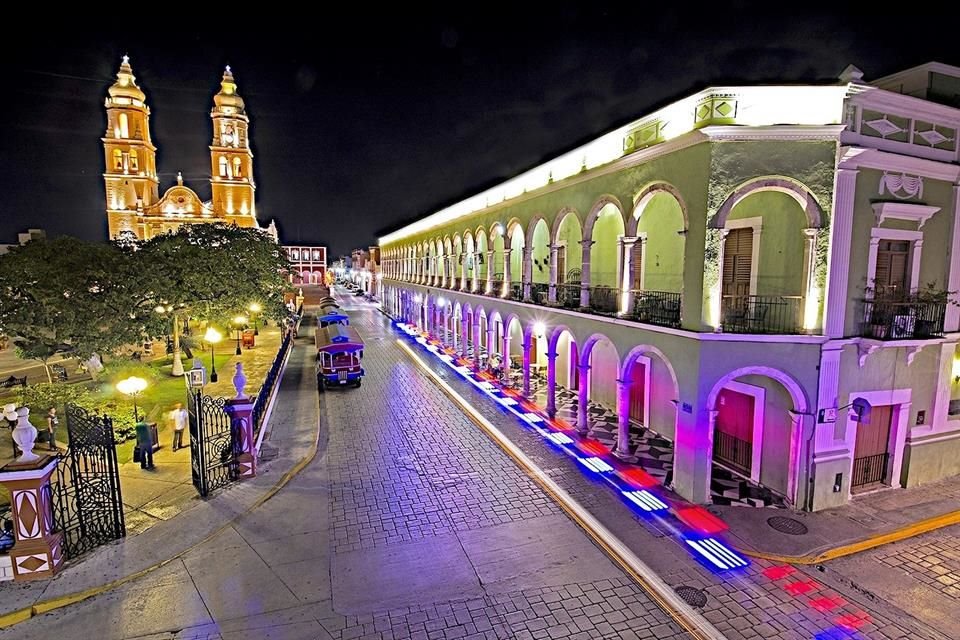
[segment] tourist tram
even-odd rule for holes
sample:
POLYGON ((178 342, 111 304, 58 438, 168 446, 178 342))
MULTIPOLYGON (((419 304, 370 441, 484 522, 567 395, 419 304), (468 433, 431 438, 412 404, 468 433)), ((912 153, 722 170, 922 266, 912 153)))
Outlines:
POLYGON ((322 306, 317 314, 318 330, 326 327, 332 324, 349 325, 349 316, 338 308, 331 306, 322 306))
POLYGON ((361 363, 364 347, 363 341, 355 329, 347 325, 334 323, 322 328, 318 327, 316 333, 317 360, 316 367, 318 390, 322 392, 328 386, 345 386, 349 384, 359 387, 364 373, 361 363))

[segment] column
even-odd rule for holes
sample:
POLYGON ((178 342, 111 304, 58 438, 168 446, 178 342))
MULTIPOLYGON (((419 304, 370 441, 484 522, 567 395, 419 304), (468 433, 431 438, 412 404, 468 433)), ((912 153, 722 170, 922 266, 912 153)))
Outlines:
POLYGON ((531 349, 532 345, 528 337, 523 341, 523 394, 526 398, 530 396, 530 377, 531 355, 531 349))
POLYGON ((479 315, 475 310, 473 314, 473 329, 471 333, 472 337, 473 357, 473 366, 474 370, 478 370, 480 365, 480 349, 479 345, 480 327, 479 315))
POLYGON ((468 356, 468 340, 467 340, 469 325, 466 316, 462 314, 460 322, 461 331, 460 348, 460 355, 465 358, 468 356))
MULTIPOLYGON (((952 233, 949 254, 950 258, 947 291, 960 291, 960 185, 954 185, 953 190, 953 196, 954 200, 952 233)), ((960 306, 948 304, 946 308, 945 323, 945 331, 952 332, 960 330, 960 306)))
POLYGON ((504 327, 504 331, 502 343, 502 356, 501 361, 503 370, 506 375, 506 381, 508 384, 511 380, 510 373, 510 349, 511 337, 507 327, 504 327))
POLYGON ((494 351, 494 332, 493 321, 492 323, 488 317, 485 346, 487 355, 484 361, 484 368, 489 369, 489 364, 494 351))
POLYGON ((630 409, 630 401, 631 379, 623 380, 617 379, 617 405, 618 431, 617 444, 614 453, 618 458, 625 459, 631 458, 631 454, 629 441, 630 429, 629 417, 630 409))
POLYGON ((492 294, 493 286, 493 279, 495 268, 494 261, 495 251, 490 249, 487 253, 487 273, 485 293, 489 295, 492 294))
POLYGON ((620 239, 623 270, 621 278, 621 302, 620 312, 624 315, 628 315, 632 314, 634 307, 634 298, 633 283, 635 280, 635 271, 642 266, 633 264, 634 247, 639 238, 624 236, 620 239))
POLYGON ((525 246, 523 250, 523 256, 522 267, 523 271, 522 280, 522 299, 525 301, 532 301, 532 247, 527 247, 525 246))
POLYGON ((799 311, 803 314, 800 325, 805 329, 814 329, 817 323, 816 316, 818 305, 815 276, 816 254, 816 243, 818 228, 808 228, 803 230, 806 241, 806 253, 807 259, 805 271, 804 298, 803 308, 799 311))
POLYGON ((547 396, 546 400, 547 404, 546 409, 548 415, 552 418, 556 416, 556 364, 557 352, 549 352, 546 354, 547 360, 547 396))
POLYGON ((460 288, 459 286, 460 291, 467 291, 468 286, 467 269, 468 258, 468 254, 463 251, 460 255, 460 288))
POLYGON ((591 284, 590 279, 591 248, 595 241, 591 240, 583 240, 580 242, 582 249, 581 272, 581 285, 580 308, 588 308, 590 305, 590 288, 591 284))
POLYGON ((505 247, 503 252, 504 260, 504 274, 503 291, 498 295, 501 297, 510 297, 510 292, 512 288, 512 269, 511 258, 512 248, 505 247))
POLYGON ((479 287, 479 272, 480 256, 483 254, 479 251, 476 251, 473 255, 472 282, 470 292, 476 292, 479 287))
POLYGON ((557 303, 558 262, 558 255, 559 251, 562 247, 559 245, 551 244, 549 248, 550 252, 549 282, 548 299, 549 303, 557 303))
MULTIPOLYGON (((236 458, 239 478, 244 479, 256 476, 257 459, 255 447, 254 428, 252 417, 253 405, 253 399, 239 395, 237 397, 226 401, 224 409, 231 419, 231 429, 234 435, 236 458)), ((237 363, 238 370, 242 372, 241 363, 237 363)), ((237 379, 235 375, 234 379, 235 385, 237 379)))
POLYGON ((824 334, 837 339, 843 337, 848 295, 848 286, 854 204, 858 170, 838 169, 835 178, 836 187, 834 193, 832 211, 830 253, 828 259, 828 276, 824 312, 824 334))
POLYGON ((590 427, 588 420, 588 389, 590 365, 580 364, 578 367, 579 376, 578 391, 578 403, 577 430, 580 435, 585 436, 589 433, 590 427))

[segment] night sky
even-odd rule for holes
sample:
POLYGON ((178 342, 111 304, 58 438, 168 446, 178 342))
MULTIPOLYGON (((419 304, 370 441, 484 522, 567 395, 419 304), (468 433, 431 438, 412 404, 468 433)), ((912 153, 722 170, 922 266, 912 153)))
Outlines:
POLYGON ((501 181, 660 105, 713 83, 831 81, 850 62, 862 68, 867 80, 931 60, 960 64, 954 36, 941 31, 956 28, 957 19, 916 3, 901 4, 893 16, 881 9, 844 15, 820 13, 812 5, 722 2, 700 11, 691 3, 636 3, 631 11, 594 2, 567 9, 557 2, 543 7, 471 14, 410 9, 390 16, 366 3, 356 15, 324 13, 319 5, 276 22, 245 14, 240 3, 230 19, 162 17, 183 7, 158 7, 150 18, 131 18, 115 29, 43 26, 27 34, 10 24, 0 47, 4 86, 0 106, 0 176, 0 242, 10 242, 28 226, 89 239, 106 238, 102 171, 103 100, 124 53, 129 53, 138 84, 146 91, 163 194, 181 169, 187 184, 209 199, 210 108, 224 65, 230 63, 250 115, 260 224, 276 218, 283 243, 326 243, 334 256, 375 243, 378 234, 501 181), (787 17, 780 10, 806 11, 787 17))

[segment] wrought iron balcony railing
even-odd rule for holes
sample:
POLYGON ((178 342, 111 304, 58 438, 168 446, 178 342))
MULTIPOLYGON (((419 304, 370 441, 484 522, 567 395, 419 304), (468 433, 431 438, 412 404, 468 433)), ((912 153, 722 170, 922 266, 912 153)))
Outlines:
POLYGON ((715 428, 714 435, 714 446, 713 453, 714 459, 748 475, 751 471, 752 459, 752 443, 738 438, 715 428))
POLYGON ((733 333, 778 334, 799 334, 804 333, 801 322, 804 298, 800 296, 764 296, 742 295, 723 295, 721 299, 721 324, 724 332, 733 333))
POLYGON ((532 300, 535 304, 544 305, 548 302, 549 296, 549 284, 545 283, 531 283, 530 288, 530 295, 532 300))
POLYGON ((616 313, 618 309, 619 296, 620 290, 616 288, 607 286, 595 286, 590 288, 590 294, 589 305, 592 310, 602 313, 616 313))
POLYGON ((932 302, 904 299, 902 300, 864 300, 860 331, 860 336, 881 340, 910 339, 925 339, 943 337, 947 302, 932 302))
POLYGON ((679 292, 673 292, 633 290, 634 301, 632 312, 632 318, 640 322, 660 326, 679 328, 681 321, 681 307, 682 297, 679 292))
POLYGON ((581 287, 580 283, 566 283, 557 285, 557 301, 559 305, 565 308, 569 308, 574 309, 580 307, 580 299, 581 287))

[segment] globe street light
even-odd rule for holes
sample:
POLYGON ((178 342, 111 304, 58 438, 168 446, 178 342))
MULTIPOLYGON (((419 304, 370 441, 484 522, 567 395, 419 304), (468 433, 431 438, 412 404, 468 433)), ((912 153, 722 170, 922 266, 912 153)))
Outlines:
POLYGON ((215 365, 214 345, 222 339, 222 334, 213 327, 208 327, 208 328, 203 339, 210 344, 211 352, 211 371, 210 382, 215 383, 218 381, 215 365))
POLYGON ((247 318, 243 316, 236 316, 233 320, 233 322, 236 326, 237 335, 236 339, 237 341, 235 355, 242 355, 241 346, 241 332, 242 328, 247 322, 247 318))
POLYGON ((147 386, 147 381, 141 377, 132 376, 115 384, 118 389, 122 393, 132 398, 134 410, 135 422, 139 423, 139 418, 137 409, 136 398, 147 386))
POLYGON ((251 313, 253 317, 254 323, 254 336, 259 335, 258 326, 258 314, 262 311, 262 307, 259 303, 253 302, 248 307, 248 309, 251 313))

